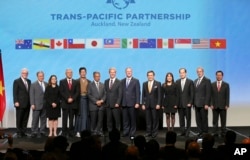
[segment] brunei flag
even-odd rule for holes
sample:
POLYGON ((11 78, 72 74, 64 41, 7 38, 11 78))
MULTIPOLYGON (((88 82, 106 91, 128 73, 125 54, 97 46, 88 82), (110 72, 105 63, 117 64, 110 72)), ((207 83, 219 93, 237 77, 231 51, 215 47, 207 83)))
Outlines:
POLYGON ((50 39, 34 39, 33 42, 33 49, 50 49, 50 39))

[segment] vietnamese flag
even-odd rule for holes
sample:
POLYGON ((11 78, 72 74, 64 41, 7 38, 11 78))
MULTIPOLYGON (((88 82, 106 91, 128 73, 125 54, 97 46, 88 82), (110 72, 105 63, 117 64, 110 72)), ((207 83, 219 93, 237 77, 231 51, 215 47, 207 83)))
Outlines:
POLYGON ((5 90, 4 83, 3 68, 2 63, 1 50, 0 52, 0 121, 2 122, 4 113, 5 111, 6 105, 6 101, 5 90))
POLYGON ((210 48, 215 49, 225 49, 226 47, 226 39, 210 39, 210 48))

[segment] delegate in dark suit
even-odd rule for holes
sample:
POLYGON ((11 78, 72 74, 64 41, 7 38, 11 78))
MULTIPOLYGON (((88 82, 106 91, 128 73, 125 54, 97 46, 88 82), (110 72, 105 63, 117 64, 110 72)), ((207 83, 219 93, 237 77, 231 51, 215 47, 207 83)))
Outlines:
POLYGON ((197 72, 199 78, 194 81, 195 86, 194 99, 195 112, 196 116, 196 121, 199 132, 199 135, 201 135, 208 132, 208 108, 210 104, 211 94, 211 83, 210 79, 209 79, 204 76, 204 72, 203 68, 199 68, 198 67, 197 72))
POLYGON ((79 92, 79 84, 76 80, 72 79, 72 71, 71 69, 67 69, 66 72, 66 76, 67 78, 60 80, 60 84, 59 88, 61 96, 61 106, 63 115, 62 118, 62 129, 63 135, 67 134, 67 127, 68 117, 69 119, 69 135, 72 136, 73 136, 74 128, 73 122, 74 122, 76 117, 78 113, 79 104, 78 102, 80 90, 79 92))
POLYGON ((212 133, 217 134, 218 128, 218 123, 219 117, 220 115, 221 125, 221 134, 223 137, 226 133, 226 120, 227 110, 229 106, 230 96, 230 87, 228 83, 223 81, 222 82, 223 72, 221 71, 217 71, 216 73, 216 77, 217 81, 214 82, 213 81, 212 86, 211 107, 213 112, 213 125, 214 129, 212 133))
MULTIPOLYGON (((161 102, 161 83, 155 80, 150 80, 148 81, 143 83, 142 96, 142 101, 143 109, 147 110, 146 111, 146 135, 149 136, 156 137, 158 133, 159 121, 159 114, 158 112, 160 108, 161 102), (152 85, 150 84, 151 82, 152 84, 152 85), (158 105, 158 109, 157 107, 158 105)), ((149 75, 150 74, 154 74, 151 72, 147 74, 149 75)))
MULTIPOLYGON (((185 77, 181 78, 176 81, 178 98, 179 98, 178 102, 179 102, 178 106, 179 120, 181 132, 181 135, 185 136, 183 135, 189 136, 191 124, 191 109, 193 104, 194 92, 194 85, 192 80, 185 77), (186 120, 186 124, 185 122, 186 120)), ((185 70, 179 70, 180 74, 184 74, 186 73, 185 70), (185 73, 182 73, 183 72, 185 73)))
POLYGON ((93 75, 95 80, 89 85, 88 90, 89 105, 90 117, 91 130, 92 134, 99 135, 103 136, 103 126, 104 108, 104 102, 106 98, 106 95, 103 83, 99 82, 100 78, 100 73, 98 72, 94 72, 93 75))
POLYGON ((21 73, 21 77, 13 81, 13 97, 14 105, 16 109, 16 118, 17 136, 19 137, 26 136, 25 132, 26 132, 29 115, 30 109, 30 100, 29 93, 31 82, 28 78, 27 80, 28 74, 28 70, 26 69, 22 69, 21 73))
POLYGON ((126 78, 125 78, 121 81, 122 93, 122 104, 123 124, 123 136, 134 136, 136 131, 136 112, 135 108, 139 108, 140 100, 140 85, 139 80, 133 77, 132 76, 132 69, 130 68, 126 68, 126 78))
POLYGON ((112 79, 109 79, 105 80, 104 84, 106 93, 106 104, 107 122, 108 132, 112 131, 113 128, 120 130, 121 120, 121 113, 120 108, 121 98, 121 94, 122 92, 120 84, 120 80, 116 78, 112 79))
POLYGON ((44 73, 42 72, 38 72, 37 75, 38 80, 35 82, 31 84, 30 93, 30 101, 31 107, 33 111, 32 118, 32 129, 31 127, 32 132, 32 136, 36 136, 37 132, 38 134, 39 126, 39 117, 40 119, 40 132, 41 134, 45 134, 46 128, 46 110, 44 106, 44 93, 46 86, 47 88, 47 83, 43 81, 44 79, 44 73))

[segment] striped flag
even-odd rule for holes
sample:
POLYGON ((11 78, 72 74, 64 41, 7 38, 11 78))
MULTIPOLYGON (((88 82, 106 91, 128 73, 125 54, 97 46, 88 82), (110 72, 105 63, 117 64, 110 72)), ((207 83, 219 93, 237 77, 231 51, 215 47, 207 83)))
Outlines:
POLYGON ((122 48, 138 48, 138 39, 122 39, 122 48))
POLYGON ((191 49, 192 47, 191 39, 175 39, 174 44, 174 48, 186 48, 191 49))
POLYGON ((205 49, 210 48, 210 43, 209 39, 192 39, 192 48, 195 49, 205 49))
POLYGON ((115 38, 113 39, 104 39, 104 48, 120 48, 121 46, 121 40, 119 38, 115 38))
POLYGON ((50 39, 34 39, 33 42, 33 49, 50 49, 50 39))
POLYGON ((85 40, 83 39, 68 39, 68 49, 80 49, 85 48, 85 40))
POLYGON ((173 48, 174 44, 173 46, 174 42, 173 44, 173 39, 163 39, 159 38, 161 39, 157 39, 157 48, 173 48))

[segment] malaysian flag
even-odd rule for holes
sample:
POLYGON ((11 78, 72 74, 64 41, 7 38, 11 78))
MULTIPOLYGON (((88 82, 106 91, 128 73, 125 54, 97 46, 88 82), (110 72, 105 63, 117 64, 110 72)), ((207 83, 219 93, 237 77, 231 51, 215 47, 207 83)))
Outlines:
POLYGON ((192 39, 192 48, 195 49, 205 49, 210 48, 210 43, 209 39, 192 39))
POLYGON ((120 48, 121 44, 121 40, 117 38, 113 38, 115 39, 104 39, 104 48, 120 48))

